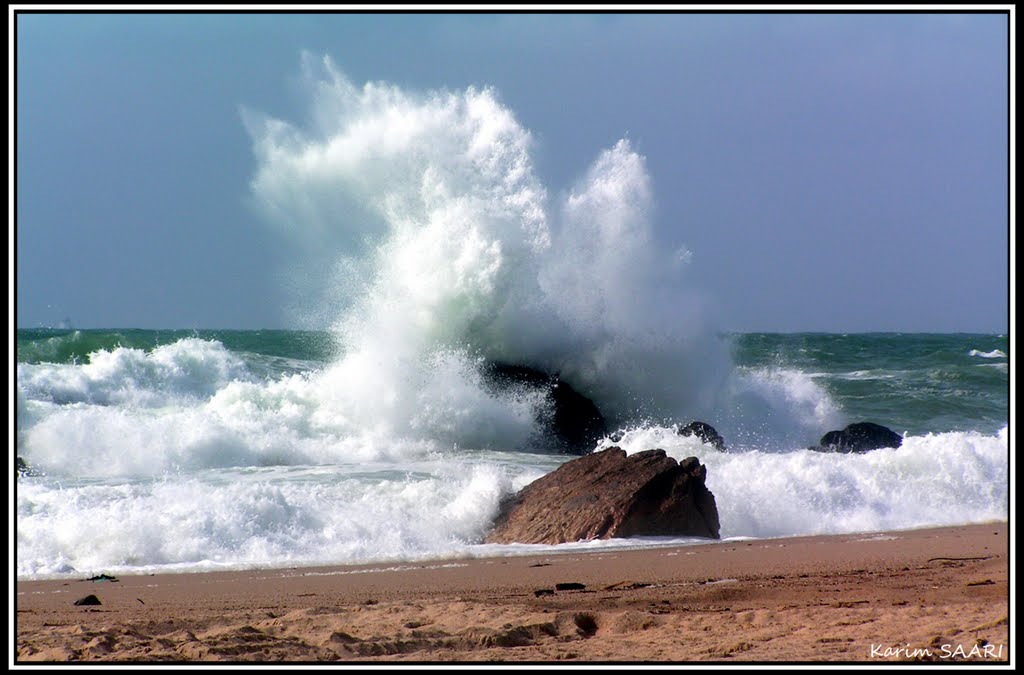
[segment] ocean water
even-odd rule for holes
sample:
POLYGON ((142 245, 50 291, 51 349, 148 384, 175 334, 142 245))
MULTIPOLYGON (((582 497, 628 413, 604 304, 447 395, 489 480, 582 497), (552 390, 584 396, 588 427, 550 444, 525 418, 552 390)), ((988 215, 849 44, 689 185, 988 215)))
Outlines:
POLYGON ((1009 341, 1005 335, 795 334, 726 334, 711 321, 713 300, 697 290, 684 231, 671 243, 658 225, 646 162, 625 139, 600 152, 571 189, 550 191, 534 171, 532 136, 489 88, 411 93, 389 83, 354 84, 328 60, 305 57, 303 75, 311 99, 306 123, 295 124, 250 111, 243 114, 255 156, 251 201, 281 233, 311 255, 293 268, 304 292, 291 314, 323 330, 265 331, 18 329, 14 450, 35 472, 15 479, 17 576, 28 578, 405 561, 617 546, 655 546, 696 540, 657 538, 585 542, 552 547, 481 544, 501 499, 572 458, 552 450, 537 427, 549 403, 537 390, 488 388, 480 366, 498 360, 556 373, 598 406, 628 453, 660 447, 677 459, 699 456, 718 505, 723 539, 862 532, 979 522, 1008 517, 1009 341), (808 451, 825 432, 855 421, 876 421, 905 436, 902 447, 853 456, 808 451), (727 453, 674 433, 673 423, 710 422, 726 438, 727 453))
MULTIPOLYGON (((501 498, 572 458, 530 443, 535 399, 487 394, 467 363, 447 353, 430 358, 427 370, 410 373, 412 392, 377 392, 378 381, 346 378, 332 333, 291 331, 40 330, 18 330, 17 453, 41 474, 17 478, 17 575, 22 578, 415 560, 438 557, 507 555, 560 548, 480 544, 501 498)), ((719 336, 735 362, 722 392, 722 415, 702 415, 724 434, 727 452, 675 434, 668 419, 622 418, 620 446, 631 453, 659 446, 678 459, 695 454, 708 468, 707 484, 716 496, 724 538, 880 531, 1004 519, 1008 516, 1008 341, 1004 335, 920 335, 736 334, 719 336), (880 422, 904 435, 903 446, 857 456, 807 451, 825 431, 859 419, 880 422)), ((559 547, 649 546, 697 540, 640 538, 559 547)))

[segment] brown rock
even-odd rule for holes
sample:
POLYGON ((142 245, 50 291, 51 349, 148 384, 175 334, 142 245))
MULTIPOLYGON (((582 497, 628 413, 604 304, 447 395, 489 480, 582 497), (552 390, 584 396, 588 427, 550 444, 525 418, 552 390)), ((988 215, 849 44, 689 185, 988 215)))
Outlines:
POLYGON ((694 456, 679 463, 659 449, 645 451, 629 456, 621 448, 613 447, 568 462, 524 488, 503 504, 494 527, 484 541, 491 543, 536 543, 553 544, 592 539, 652 535, 719 537, 719 523, 714 497, 705 485, 706 468, 694 456))

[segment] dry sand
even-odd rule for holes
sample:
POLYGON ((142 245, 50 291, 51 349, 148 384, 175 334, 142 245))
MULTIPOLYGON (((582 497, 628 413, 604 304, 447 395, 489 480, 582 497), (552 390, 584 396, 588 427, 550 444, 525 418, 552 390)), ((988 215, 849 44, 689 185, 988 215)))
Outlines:
POLYGON ((1009 527, 998 523, 874 534, 790 538, 651 549, 377 565, 122 577, 115 581, 21 581, 16 584, 16 661, 104 661, 171 662, 218 661, 445 662, 816 662, 951 661, 961 659, 1006 663, 1009 659, 1009 527), (76 606, 73 602, 94 593, 100 606, 76 606))

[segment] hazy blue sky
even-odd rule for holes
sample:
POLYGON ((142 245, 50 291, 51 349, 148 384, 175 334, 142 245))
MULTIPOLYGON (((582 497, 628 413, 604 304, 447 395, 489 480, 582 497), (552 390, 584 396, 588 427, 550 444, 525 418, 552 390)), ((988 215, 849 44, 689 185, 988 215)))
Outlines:
POLYGON ((722 329, 747 331, 1006 331, 1008 327, 1008 18, 1004 15, 744 15, 157 15, 19 14, 16 21, 17 326, 28 328, 71 320, 76 327, 258 328, 295 326, 286 279, 296 253, 253 204, 249 186, 257 165, 240 107, 299 122, 309 113, 298 83, 301 50, 329 55, 352 81, 385 80, 413 89, 490 85, 536 139, 535 169, 552 194, 569 189, 599 152, 625 135, 646 159, 654 188, 656 228, 667 240, 682 239, 693 253, 691 280, 712 299, 722 329))

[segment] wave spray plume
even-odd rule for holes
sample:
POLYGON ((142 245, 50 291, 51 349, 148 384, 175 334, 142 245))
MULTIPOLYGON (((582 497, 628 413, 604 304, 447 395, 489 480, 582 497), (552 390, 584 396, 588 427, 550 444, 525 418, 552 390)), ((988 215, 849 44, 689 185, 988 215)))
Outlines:
POLYGON ((359 385, 360 413, 401 427, 401 419, 419 420, 427 391, 437 394, 441 386, 467 390, 449 413, 485 414, 492 398, 473 376, 478 359, 517 363, 556 373, 594 400, 614 424, 645 418, 682 417, 712 414, 729 371, 727 350, 704 320, 700 297, 684 283, 685 261, 653 238, 651 185, 644 160, 625 139, 604 150, 565 197, 553 199, 535 174, 531 159, 532 138, 490 88, 410 93, 382 82, 355 86, 326 57, 319 61, 306 53, 303 71, 313 100, 307 127, 245 113, 259 163, 251 188, 270 218, 299 239, 341 242, 329 287, 333 304, 343 308, 332 324, 344 353, 323 377, 338 406, 354 405, 347 388, 359 385), (437 382, 439 358, 460 382, 437 382))

